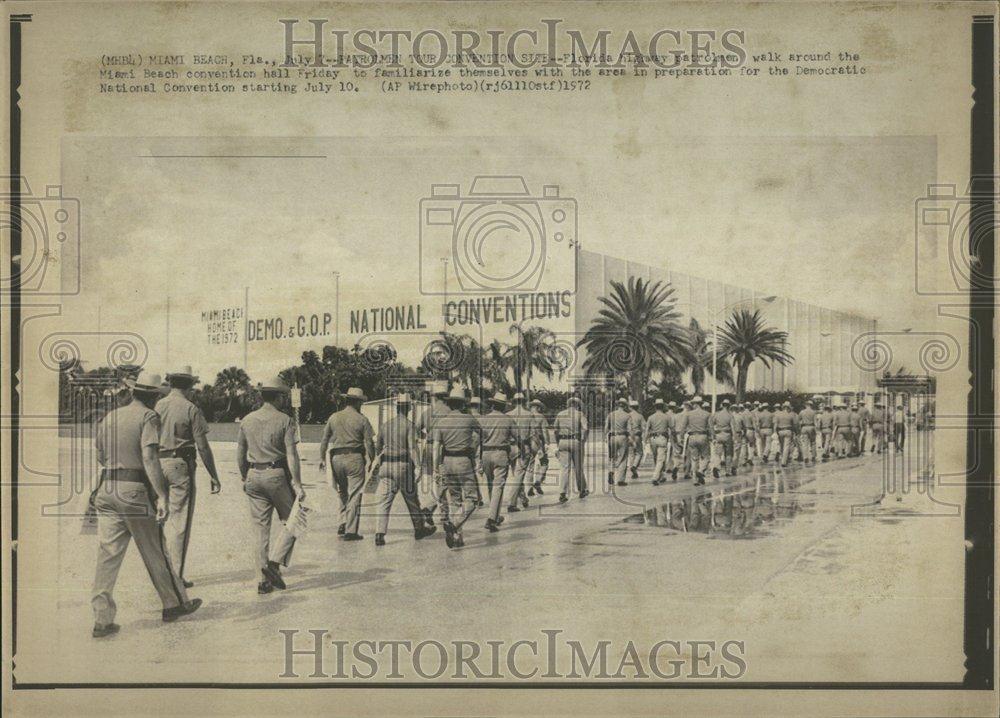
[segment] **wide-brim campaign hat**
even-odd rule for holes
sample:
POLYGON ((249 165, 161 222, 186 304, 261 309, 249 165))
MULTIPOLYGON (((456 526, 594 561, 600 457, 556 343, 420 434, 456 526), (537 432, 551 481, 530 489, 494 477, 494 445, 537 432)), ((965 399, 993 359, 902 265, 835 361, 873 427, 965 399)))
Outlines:
POLYGON ((172 378, 177 378, 186 379, 195 382, 199 382, 199 377, 193 374, 191 365, 183 365, 176 371, 166 373, 164 378, 168 381, 172 378))
POLYGON ((620 404, 628 405, 628 399, 625 397, 620 397, 617 399, 617 403, 620 404))
POLYGON ((162 379, 160 375, 151 373, 146 371, 141 371, 137 378, 126 380, 125 384, 134 392, 154 394, 158 394, 162 393, 162 379))
POLYGON ((580 396, 576 394, 572 394, 567 398, 567 403, 571 403, 580 404, 582 403, 580 396))
MULTIPOLYGON (((490 397, 489 401, 495 404, 501 404, 506 405, 507 401, 507 396, 502 392, 497 392, 491 397, 490 397)), ((524 397, 519 393, 518 393, 514 395, 515 399, 524 397)))
POLYGON ((287 393, 290 392, 290 388, 280 377, 275 375, 263 381, 258 383, 258 389, 262 391, 275 391, 287 393))
POLYGON ((654 402, 655 405, 660 406, 664 405, 664 400, 661 398, 656 398, 654 402))
POLYGON ((477 395, 473 395, 469 400, 470 405, 474 405, 477 406, 482 404, 481 400, 479 396, 477 395))
POLYGON ((537 399, 532 399, 530 402, 530 406, 533 406, 544 407, 544 403, 540 400, 536 398, 537 399))
MULTIPOLYGON (((525 397, 523 393, 519 391, 514 393, 512 399, 515 401, 519 401, 524 399, 525 397)), ((504 394, 504 399, 506 402, 506 398, 504 394)))
POLYGON ((699 395, 695 395, 691 400, 692 403, 701 403, 703 400, 701 396, 699 395))
POLYGON ((629 401, 629 405, 632 407, 637 407, 639 406, 639 402, 637 400, 633 399, 629 401))
POLYGON ((467 399, 464 389, 460 387, 454 387, 447 395, 447 401, 460 401, 465 402, 467 399))
POLYGON ((678 406, 676 402, 675 401, 671 401, 669 402, 668 402, 667 406, 676 408, 678 406))
POLYGON ((343 398, 350 400, 366 401, 367 398, 362 389, 358 387, 350 387, 346 392, 339 395, 343 398))
POLYGON ((722 405, 727 406, 725 405, 730 405, 731 403, 729 399, 723 399, 721 402, 722 405))
POLYGON ((401 393, 396 396, 396 405, 409 405, 411 402, 410 394, 406 393, 401 393))
POLYGON ((434 396, 441 397, 446 397, 448 394, 448 381, 439 381, 432 382, 432 391, 434 396))

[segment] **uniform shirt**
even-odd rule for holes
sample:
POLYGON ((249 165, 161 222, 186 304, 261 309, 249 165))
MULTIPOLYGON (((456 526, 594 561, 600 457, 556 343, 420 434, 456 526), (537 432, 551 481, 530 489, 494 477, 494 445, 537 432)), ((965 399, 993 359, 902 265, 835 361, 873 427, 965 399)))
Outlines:
POLYGON ((860 428, 862 421, 861 414, 857 411, 851 411, 849 417, 849 422, 851 427, 856 429, 860 428))
POLYGON ((154 409, 159 416, 161 425, 160 448, 166 450, 195 448, 195 439, 207 436, 209 428, 201 409, 188 400, 179 389, 173 388, 168 395, 159 400, 154 409))
POLYGON ((412 436, 415 440, 415 426, 404 414, 397 414, 381 424, 376 445, 376 453, 384 453, 388 456, 402 456, 409 457, 409 442, 412 436))
POLYGON ((632 421, 631 428, 631 433, 634 435, 642 435, 645 429, 646 421, 642 414, 636 410, 630 410, 629 414, 632 421))
POLYGON ((607 417, 605 423, 605 432, 608 433, 626 435, 632 433, 632 418, 630 413, 621 409, 614 409, 607 417))
POLYGON ((246 416, 240 424, 238 440, 245 441, 247 448, 247 460, 251 463, 262 464, 274 462, 286 457, 286 443, 299 443, 293 419, 270 404, 265 402, 260 408, 246 416))
POLYGON ((686 430, 691 433, 707 433, 710 419, 710 413, 703 409, 699 407, 687 412, 686 423, 686 430))
POLYGON ((884 411, 881 407, 876 407, 875 411, 871 415, 869 422, 872 426, 876 426, 881 427, 884 423, 884 411))
POLYGON ((768 411, 759 411, 757 418, 757 424, 760 429, 773 429, 775 415, 768 411))
POLYGON ((346 407, 331 415, 324 429, 323 441, 329 441, 329 449, 364 449, 366 441, 373 438, 373 429, 369 420, 353 407, 346 407))
POLYGON ((849 428, 850 424, 850 412, 844 409, 834 412, 835 422, 838 428, 849 428))
POLYGON ((574 407, 568 407, 557 414, 554 420, 554 427, 557 433, 557 438, 566 436, 570 436, 576 439, 581 439, 583 434, 588 428, 588 423, 583 413, 574 407))
POLYGON ((773 416, 775 428, 779 430, 792 430, 795 426, 797 417, 792 411, 783 409, 777 412, 773 416))
POLYGON ((513 435, 518 443, 527 443, 532 434, 536 421, 531 413, 524 406, 517 405, 505 415, 511 418, 513 426, 513 435))
POLYGON ((715 433, 731 433, 733 429, 734 417, 727 409, 721 409, 710 416, 710 425, 715 433))
POLYGON ((543 445, 548 442, 547 431, 548 433, 549 423, 545 415, 540 412, 532 412, 533 422, 531 432, 543 445))
POLYGON ((905 424, 905 412, 901 409, 897 409, 894 413, 894 424, 905 424))
POLYGON ((834 422, 834 416, 833 412, 828 412, 824 411, 816 415, 816 424, 819 429, 826 431, 831 430, 834 422))
POLYGON ((156 412, 148 408, 134 398, 130 403, 111 412, 99 423, 96 434, 95 443, 100 464, 106 469, 122 469, 145 470, 142 458, 142 448, 148 446, 159 447, 160 421, 156 412))
POLYGON ((669 436, 672 423, 672 419, 671 415, 659 409, 658 409, 651 414, 646 423, 646 432, 648 436, 658 435, 665 436, 669 436))
POLYGON ((799 414, 799 419, 802 426, 815 426, 816 424, 817 414, 813 408, 805 407, 799 414))
POLYGON ((453 411, 446 415, 434 420, 432 435, 434 443, 441 442, 444 450, 450 452, 468 451, 474 449, 477 444, 475 438, 480 432, 480 423, 474 416, 457 411, 453 411))
POLYGON ((507 447, 511 445, 515 437, 515 419, 498 409, 495 409, 488 414, 478 418, 482 433, 482 447, 507 447))
POLYGON ((430 440, 434 422, 441 416, 446 415, 450 410, 444 403, 434 399, 432 404, 423 410, 415 425, 417 435, 427 440, 430 440))

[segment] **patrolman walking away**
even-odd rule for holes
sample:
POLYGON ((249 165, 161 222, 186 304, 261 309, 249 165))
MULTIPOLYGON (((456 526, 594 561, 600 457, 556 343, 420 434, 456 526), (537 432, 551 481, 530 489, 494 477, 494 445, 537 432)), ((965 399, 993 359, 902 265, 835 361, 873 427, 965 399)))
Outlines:
POLYGON ((733 459, 734 449, 733 437, 734 431, 734 418, 729 409, 730 400, 726 399, 722 403, 722 407, 711 416, 710 425, 712 444, 714 451, 714 465, 712 469, 714 478, 720 478, 720 469, 731 475, 737 474, 733 459))
POLYGON ((541 496, 545 493, 542 488, 545 478, 549 461, 547 452, 549 425, 548 420, 543 412, 544 406, 540 400, 534 398, 530 403, 531 415, 533 419, 532 428, 532 440, 536 445, 535 454, 536 458, 532 476, 534 491, 541 496))
POLYGON ((185 579, 185 567, 194 514, 196 491, 195 472, 196 468, 195 453, 199 454, 211 478, 211 494, 217 494, 221 489, 212 451, 207 437, 209 432, 208 424, 201 410, 189 400, 187 394, 198 382, 198 377, 193 375, 189 365, 166 375, 169 393, 157 402, 155 409, 160 419, 161 426, 159 452, 160 462, 168 487, 169 516, 164 526, 165 546, 173 567, 188 589, 194 584, 185 579))
POLYGON ((575 393, 569 396, 566 409, 557 414, 554 421, 561 475, 559 503, 567 503, 571 474, 574 478, 581 500, 589 494, 583 470, 583 451, 588 435, 588 422, 581 409, 581 398, 575 393))
POLYGON ((489 401, 492 410, 487 414, 479 418, 482 440, 481 461, 482 469, 491 488, 489 515, 484 526, 491 532, 496 532, 502 520, 500 512, 512 458, 512 449, 516 444, 514 419, 503 411, 507 405, 506 396, 498 391, 489 401))
POLYGON ((472 416, 461 411, 466 401, 465 393, 460 387, 454 387, 449 394, 447 401, 450 412, 436 420, 432 431, 434 446, 434 478, 444 486, 443 494, 449 502, 448 517, 444 522, 446 543, 449 548, 459 548, 464 546, 462 526, 476 508, 476 484, 475 472, 482 467, 477 466, 481 443, 479 422, 472 416))
POLYGON ((632 398, 629 403, 629 414, 631 419, 629 453, 629 467, 632 480, 638 478, 638 469, 644 456, 644 444, 646 420, 640 410, 639 402, 632 398))
POLYGON ((653 472, 652 485, 657 485, 665 483, 668 457, 670 446, 670 438, 673 422, 672 415, 666 412, 663 398, 656 398, 654 411, 646 421, 645 434, 644 438, 650 445, 653 453, 654 467, 653 472))
POLYGON ((532 441, 533 428, 535 421, 528 409, 524 405, 524 395, 518 391, 514 396, 515 407, 506 414, 513 420, 516 450, 512 458, 512 482, 507 486, 508 504, 508 512, 519 512, 518 502, 524 508, 528 507, 529 503, 525 489, 526 476, 530 477, 528 472, 534 457, 534 447, 532 441))
POLYGON ((117 633, 120 627, 114 623, 117 608, 112 596, 121 564, 129 544, 133 538, 162 604, 162 621, 171 622, 198 609, 201 599, 189 600, 183 584, 167 558, 161 525, 169 517, 168 489, 159 461, 160 421, 152 406, 160 395, 160 377, 143 372, 126 390, 130 396, 126 404, 110 412, 97 426, 95 441, 98 460, 102 468, 101 481, 95 497, 99 531, 99 549, 91 602, 95 618, 92 634, 93 638, 101 638, 117 633))
POLYGON ((381 424, 375 448, 377 456, 371 471, 377 471, 379 478, 379 491, 377 503, 377 522, 375 540, 375 546, 384 546, 391 507, 397 493, 402 493, 413 526, 415 541, 435 533, 436 527, 426 527, 417 495, 417 480, 416 471, 419 464, 416 442, 416 429, 407 416, 411 404, 409 394, 400 394, 396 399, 396 415, 381 424))
POLYGON ((255 563, 262 573, 262 579, 258 585, 258 594, 268 594, 275 588, 284 589, 286 585, 280 573, 280 565, 288 566, 296 538, 287 525, 296 499, 301 503, 306 497, 301 481, 299 455, 297 450, 298 434, 294 420, 282 410, 290 389, 279 377, 273 377, 259 385, 263 403, 261 407, 247 415, 240 424, 237 440, 237 461, 245 492, 249 500, 252 525, 256 533, 255 563), (274 511, 285 524, 273 546, 270 542, 272 516, 274 511))
POLYGON ((361 499, 367 475, 374 457, 373 429, 368 419, 360 413, 360 407, 366 399, 363 391, 357 387, 352 387, 340 397, 346 402, 346 406, 332 415, 325 426, 320 448, 320 470, 325 472, 325 460, 329 445, 329 455, 334 484, 339 494, 341 504, 340 523, 337 534, 345 541, 357 541, 363 538, 359 533, 361 499))
POLYGON ((605 432, 611 469, 609 473, 609 485, 626 486, 625 478, 633 421, 628 409, 628 398, 620 397, 617 401, 618 407, 610 412, 605 419, 605 432))

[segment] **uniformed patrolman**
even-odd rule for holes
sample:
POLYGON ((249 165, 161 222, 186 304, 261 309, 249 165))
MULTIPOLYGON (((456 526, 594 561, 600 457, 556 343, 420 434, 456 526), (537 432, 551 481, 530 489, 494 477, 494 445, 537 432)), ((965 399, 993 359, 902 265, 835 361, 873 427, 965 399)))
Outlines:
POLYGON ((761 458, 764 464, 768 463, 771 455, 772 437, 774 429, 774 407, 771 407, 768 402, 762 402, 760 410, 757 415, 758 437, 758 445, 760 449, 761 458))
POLYGON ((195 472, 196 466, 195 455, 199 453, 211 480, 211 493, 218 493, 221 487, 208 437, 208 424, 201 409, 189 400, 187 394, 198 382, 198 377, 193 375, 190 366, 185 366, 165 376, 170 392, 157 402, 155 409, 159 417, 161 427, 159 453, 161 467, 168 486, 169 517, 164 525, 165 547, 174 569, 184 582, 185 587, 191 588, 193 583, 185 579, 185 566, 193 519, 196 491, 195 472))
POLYGON ((822 461, 828 461, 834 448, 833 444, 834 440, 834 416, 831 405, 828 403, 822 407, 820 412, 816 415, 816 424, 819 435, 820 443, 820 449, 822 453, 822 461))
POLYGON ((673 481, 677 482, 678 476, 678 470, 684 466, 683 437, 682 425, 685 421, 684 417, 687 410, 687 402, 683 402, 679 405, 672 401, 667 405, 672 414, 671 423, 670 473, 673 481))
POLYGON ((834 413, 834 432, 836 447, 836 457, 841 458, 847 456, 851 441, 850 412, 847 406, 845 405, 839 407, 834 413))
POLYGON ((754 438, 754 448, 756 457, 759 461, 763 461, 765 456, 763 435, 761 429, 761 415, 766 412, 766 403, 757 400, 754 404, 754 409, 751 416, 754 438))
POLYGON ((431 501, 423 509, 425 523, 429 526, 434 526, 433 515, 434 510, 440 506, 442 520, 447 519, 447 502, 442 500, 443 487, 434 479, 433 460, 433 439, 432 428, 436 419, 447 414, 450 410, 445 401, 448 394, 448 382, 443 380, 436 380, 427 384, 431 399, 430 404, 424 409, 416 423, 418 437, 421 441, 421 450, 423 474, 430 480, 431 501))
POLYGON ((498 392, 489 400, 492 409, 489 413, 479 418, 482 440, 481 453, 482 470, 491 489, 489 514, 484 527, 491 532, 496 532, 501 522, 500 512, 511 463, 512 451, 516 444, 514 419, 504 412, 507 406, 507 399, 505 394, 498 392))
POLYGON ((267 594, 275 588, 284 589, 285 583, 280 573, 280 566, 287 566, 296 538, 287 525, 295 501, 305 501, 305 493, 301 480, 300 460, 297 447, 299 436, 294 420, 285 411, 290 389, 279 377, 273 377, 259 385, 263 402, 260 408, 245 416, 240 424, 237 440, 237 463, 243 482, 243 489, 249 500, 252 525, 256 533, 255 562, 263 577, 258 586, 258 593, 267 594), (272 516, 274 511, 285 524, 273 546, 270 540, 272 516))
POLYGON ((544 405, 537 397, 530 402, 531 415, 533 419, 532 428, 532 441, 537 444, 535 453, 536 457, 532 474, 532 487, 540 496, 544 494, 542 487, 544 482, 549 462, 547 447, 549 443, 549 422, 544 413, 544 405))
POLYGON ((639 402, 632 398, 629 402, 629 414, 631 419, 629 451, 629 459, 628 463, 632 480, 638 478, 638 469, 644 456, 645 418, 640 410, 639 402))
POLYGON ((746 464, 747 449, 746 426, 747 416, 742 403, 735 403, 730 407, 733 418, 733 465, 736 469, 746 464))
POLYGON ((667 412, 663 398, 656 398, 654 405, 654 410, 646 422, 644 440, 648 442, 652 450, 654 463, 652 482, 653 486, 665 483, 672 421, 671 415, 667 412))
POLYGON ((351 387, 341 397, 346 405, 329 418, 325 427, 320 448, 320 470, 324 471, 328 445, 330 462, 334 484, 339 494, 341 505, 340 522, 338 533, 344 541, 357 541, 363 538, 359 533, 362 495, 368 472, 375 455, 373 437, 374 432, 370 422, 359 410, 366 399, 364 392, 358 387, 351 387))
POLYGON ((610 483, 622 486, 626 485, 625 478, 632 431, 632 418, 628 408, 628 398, 620 397, 617 401, 617 407, 608 414, 605 420, 605 433, 612 470, 609 476, 610 483))
POLYGON ((583 500, 589 493, 583 468, 584 447, 588 438, 589 426, 582 409, 582 403, 579 395, 574 392, 567 398, 567 407, 556 415, 552 426, 556 435, 560 470, 560 503, 566 503, 570 490, 570 477, 574 477, 579 497, 583 500))
POLYGON ((419 464, 415 427, 408 417, 411 404, 409 395, 404 393, 396 396, 396 414, 381 424, 375 448, 377 458, 372 470, 378 471, 379 481, 375 546, 384 546, 391 507, 397 493, 401 493, 413 525, 415 541, 435 533, 436 527, 426 527, 417 494, 417 468, 419 464))
POLYGON ((880 400, 876 400, 874 406, 875 407, 870 419, 870 429, 872 437, 872 447, 871 451, 874 453, 883 453, 883 447, 885 424, 885 412, 880 400))
POLYGON ((116 605, 112 596, 121 564, 129 544, 133 538, 162 605, 162 621, 171 622, 198 609, 202 599, 189 600, 183 583, 171 565, 164 548, 162 525, 169 517, 168 487, 159 462, 160 419, 152 407, 160 395, 160 376, 142 372, 137 379, 127 381, 123 405, 110 411, 97 426, 95 441, 98 460, 101 466, 101 482, 95 496, 98 524, 99 548, 91 601, 95 619, 91 636, 101 638, 117 633, 120 627, 115 623, 116 605))
POLYGON ((863 448, 859 444, 862 432, 862 416, 861 416, 858 403, 854 402, 851 406, 851 410, 849 416, 849 423, 851 432, 850 437, 850 455, 856 456, 863 452, 863 448))
MULTIPOLYGON (((478 419, 486 413, 487 409, 484 405, 479 395, 472 392, 468 399, 467 406, 463 411, 478 419)), ((477 470, 476 480, 476 499, 477 507, 483 507, 484 503, 482 493, 482 484, 486 480, 482 471, 477 470)), ((487 491, 492 490, 487 485, 487 491)))
POLYGON ((733 462, 733 415, 729 409, 730 403, 729 399, 723 399, 720 407, 715 413, 711 414, 709 425, 714 464, 712 470, 714 478, 720 478, 720 469, 728 474, 735 475, 735 466, 733 462))
POLYGON ((445 487, 442 499, 449 502, 447 518, 443 520, 446 542, 449 548, 461 548, 464 544, 462 527, 476 508, 475 472, 477 467, 481 441, 481 430, 478 421, 472 416, 461 411, 467 400, 462 388, 454 387, 448 395, 447 402, 450 410, 448 414, 435 420, 432 431, 434 446, 434 478, 445 487))
POLYGON ((508 512, 516 512, 520 510, 518 503, 524 508, 528 508, 529 504, 525 487, 526 477, 534 457, 534 446, 531 440, 532 428, 534 421, 529 410, 525 406, 523 392, 515 392, 514 397, 514 407, 506 413, 512 418, 514 425, 515 447, 511 458, 512 462, 511 473, 506 490, 508 508, 508 512))
POLYGON ((807 400, 803 409, 799 413, 799 420, 800 432, 799 436, 801 457, 805 463, 815 463, 816 459, 816 431, 817 415, 812 400, 807 400))
POLYGON ((692 408, 686 415, 684 428, 686 435, 686 453, 689 458, 690 465, 696 479, 695 485, 703 485, 705 481, 705 471, 709 457, 709 449, 708 438, 710 414, 700 396, 696 396, 692 401, 692 408))
POLYGON ((860 402, 859 411, 861 421, 859 441, 859 450, 861 454, 865 453, 866 448, 870 434, 870 429, 872 413, 864 402, 860 402))
POLYGON ((797 417, 792 410, 791 403, 786 400, 773 415, 774 429, 777 433, 779 444, 779 465, 783 467, 788 465, 791 455, 792 447, 795 440, 795 429, 797 422, 797 417))

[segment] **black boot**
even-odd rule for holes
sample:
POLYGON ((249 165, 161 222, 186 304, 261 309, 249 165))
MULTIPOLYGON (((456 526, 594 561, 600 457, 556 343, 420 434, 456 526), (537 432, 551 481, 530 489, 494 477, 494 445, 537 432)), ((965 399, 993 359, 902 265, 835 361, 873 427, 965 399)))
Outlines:
POLYGON ((559 502, 561 503, 565 503, 569 500, 568 499, 565 493, 561 493, 559 496, 559 502))
POLYGON ((488 518, 485 523, 485 527, 490 533, 496 532, 500 529, 497 524, 492 518, 488 518))
POLYGON ((435 525, 433 518, 433 509, 423 508, 422 512, 425 524, 432 529, 435 525))
POLYGON ((415 540, 420 540, 433 534, 436 532, 437 528, 436 526, 424 526, 414 530, 414 536, 415 540))
POLYGON ((535 491, 539 496, 544 495, 544 492, 539 482, 534 482, 533 487, 535 491))
POLYGON ((281 576, 279 564, 272 561, 268 561, 267 566, 262 569, 262 572, 266 580, 278 589, 285 589, 286 585, 281 576))
POLYGON ((720 472, 718 468, 714 467, 712 470, 713 476, 716 480, 720 478, 720 472))
POLYGON ((384 534, 380 533, 376 533, 375 538, 375 546, 385 546, 385 541, 384 534))
POLYGON ((676 467, 672 469, 671 470, 672 481, 676 482, 678 479, 678 470, 676 467))

